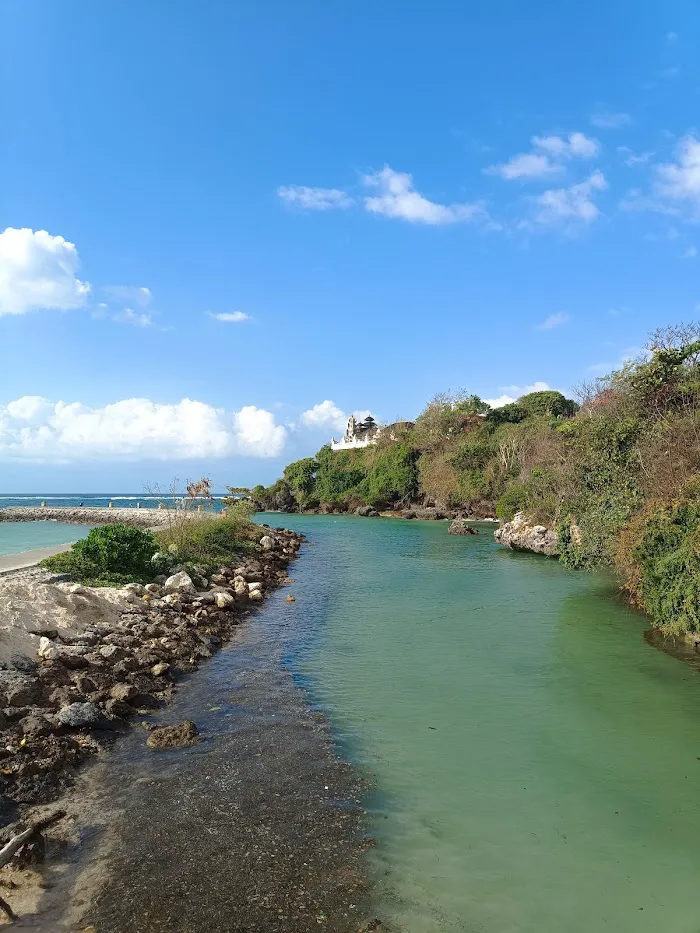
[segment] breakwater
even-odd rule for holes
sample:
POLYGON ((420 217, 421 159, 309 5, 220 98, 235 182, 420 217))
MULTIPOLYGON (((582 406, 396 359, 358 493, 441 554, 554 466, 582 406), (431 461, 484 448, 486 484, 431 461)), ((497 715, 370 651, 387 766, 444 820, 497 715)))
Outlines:
MULTIPOLYGON (((150 528, 166 528, 172 519, 172 511, 167 509, 156 509, 93 507, 40 507, 13 506, 0 509, 0 522, 55 521, 71 524, 93 525, 119 523, 150 528)), ((201 516, 199 512, 178 513, 178 518, 184 515, 193 518, 201 516)))

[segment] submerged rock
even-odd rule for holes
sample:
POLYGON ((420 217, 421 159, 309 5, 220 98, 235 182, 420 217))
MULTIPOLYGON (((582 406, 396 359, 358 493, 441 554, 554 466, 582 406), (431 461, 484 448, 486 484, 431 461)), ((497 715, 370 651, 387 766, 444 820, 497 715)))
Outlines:
POLYGON ((199 741, 199 735, 197 727, 195 723, 191 721, 186 721, 179 724, 153 730, 149 736, 147 742, 148 747, 155 749, 166 749, 185 746, 193 744, 199 741))
POLYGON ((522 512, 517 512, 511 522, 506 523, 494 532, 495 540, 505 546, 515 550, 529 551, 547 556, 559 556, 558 537, 555 531, 539 524, 535 524, 522 512))

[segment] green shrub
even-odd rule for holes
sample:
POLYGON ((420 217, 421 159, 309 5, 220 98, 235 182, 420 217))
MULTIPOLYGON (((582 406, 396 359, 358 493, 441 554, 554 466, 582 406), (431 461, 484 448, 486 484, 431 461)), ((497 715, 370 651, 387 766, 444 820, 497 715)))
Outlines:
POLYGON ((158 532, 156 537, 161 549, 171 551, 179 563, 201 568, 208 573, 228 564, 237 563, 244 552, 252 547, 252 540, 259 528, 251 523, 249 519, 254 507, 251 503, 240 502, 226 510, 224 515, 208 515, 191 519, 176 529, 158 532))
POLYGON ((497 501, 496 506, 496 514, 499 519, 503 521, 511 521, 516 513, 527 508, 529 500, 528 489, 523 483, 516 482, 511 484, 497 501))
POLYGON ((631 561, 636 567, 635 581, 637 602, 650 614, 658 627, 673 633, 700 632, 700 499, 655 506, 641 523, 640 536, 630 550, 631 561))
POLYGON ((113 524, 94 527, 85 538, 72 545, 71 551, 48 558, 41 562, 41 566, 54 572, 69 573, 79 582, 88 585, 118 585, 130 582, 144 582, 152 578, 154 571, 151 559, 157 548, 156 538, 151 533, 130 525, 113 524))

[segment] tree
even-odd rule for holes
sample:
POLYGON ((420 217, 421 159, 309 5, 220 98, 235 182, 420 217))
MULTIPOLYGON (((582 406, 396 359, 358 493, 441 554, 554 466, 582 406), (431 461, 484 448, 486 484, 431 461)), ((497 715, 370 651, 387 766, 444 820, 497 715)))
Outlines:
POLYGON ((547 416, 556 418, 573 416, 579 407, 575 401, 568 399, 560 392, 553 390, 546 390, 527 394, 517 399, 517 405, 526 412, 528 416, 547 416))

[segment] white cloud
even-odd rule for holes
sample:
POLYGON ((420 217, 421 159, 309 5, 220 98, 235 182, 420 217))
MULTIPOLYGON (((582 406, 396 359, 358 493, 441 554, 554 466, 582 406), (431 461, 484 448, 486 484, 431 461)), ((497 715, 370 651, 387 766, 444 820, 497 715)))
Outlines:
POLYGON ((497 408, 514 402, 521 397, 532 392, 547 391, 551 391, 551 386, 547 383, 543 381, 537 381, 531 385, 521 386, 514 385, 508 386, 500 386, 499 389, 503 394, 498 397, 484 400, 493 408, 497 408))
POLYGON ((696 258, 698 253, 697 249, 694 245, 690 245, 692 246, 687 247, 683 254, 683 258, 692 259, 696 258))
POLYGON ((272 413, 251 405, 234 412, 227 412, 196 400, 184 399, 174 404, 160 404, 147 399, 125 399, 96 409, 79 403, 52 402, 37 396, 26 396, 0 406, 0 459, 39 462, 105 461, 154 459, 161 460, 183 460, 206 457, 216 458, 235 456, 271 457, 281 453, 286 443, 287 429, 276 423, 272 413))
POLYGON ((534 151, 516 155, 507 162, 491 166, 484 170, 486 174, 496 174, 506 180, 528 179, 539 178, 563 172, 565 162, 574 158, 589 159, 598 155, 601 147, 597 141, 580 132, 574 132, 565 137, 554 135, 532 137, 531 141, 534 151))
POLYGON ((414 189, 412 176, 408 173, 397 172, 386 165, 381 171, 364 176, 362 180, 364 185, 378 190, 378 195, 365 197, 364 202, 366 211, 415 223, 434 225, 442 225, 473 220, 487 216, 481 203, 467 203, 446 205, 430 201, 414 189))
POLYGON ((207 312, 208 316, 221 322, 232 323, 241 323, 249 320, 249 315, 241 311, 235 311, 233 312, 215 313, 211 312, 207 312))
POLYGON ((700 215, 700 139, 691 133, 680 140, 676 148, 676 161, 660 164, 655 167, 655 176, 654 191, 657 197, 665 201, 675 202, 690 209, 695 216, 700 215))
POLYGON ((314 429, 327 428, 341 430, 345 428, 349 416, 344 412, 331 400, 325 400, 315 405, 310 409, 303 412, 301 416, 301 421, 306 427, 314 429))
POLYGON ((628 113, 622 112, 603 112, 605 111, 592 114, 589 121, 595 126, 602 129, 618 129, 629 125, 633 122, 631 117, 628 113))
POLYGON ((506 180, 512 180, 524 178, 537 178, 563 172, 563 166, 559 163, 554 162, 546 155, 538 153, 522 153, 515 156, 506 163, 489 167, 484 171, 489 174, 497 174, 506 180))
POLYGON ((548 226, 577 223, 591 223, 599 217, 600 211, 592 199, 595 194, 608 188, 603 172, 595 171, 583 182, 559 189, 550 189, 534 199, 537 209, 534 220, 539 224, 548 226))
POLYGON ((130 308, 126 308, 112 316, 112 320, 117 323, 126 324, 144 328, 149 327, 153 325, 153 318, 148 312, 137 312, 130 308))
POLYGON ((291 186, 280 186, 277 190, 278 197, 287 203, 308 210, 323 211, 333 209, 344 209, 350 207, 354 201, 345 192, 339 189, 293 185, 291 186))
POLYGON ((148 307, 152 301, 152 294, 149 288, 142 286, 109 285, 101 287, 101 290, 116 302, 128 304, 135 304, 143 308, 148 307))
POLYGON ((627 166, 632 167, 641 164, 647 164, 654 155, 652 151, 637 154, 627 146, 618 146, 616 151, 624 157, 624 161, 627 166))
POLYGON ((600 152, 600 146, 596 139, 591 138, 580 132, 569 133, 568 138, 553 135, 544 137, 533 137, 532 142, 535 147, 544 151, 557 158, 567 159, 578 158, 588 159, 596 157, 600 152))
POLYGON ((570 315, 565 312, 558 312, 550 315, 539 324, 536 327, 537 330, 550 330, 562 325, 570 320, 570 315))
POLYGON ((90 291, 90 284, 77 278, 79 259, 76 247, 61 236, 53 236, 46 231, 7 227, 0 235, 0 315, 20 315, 32 310, 46 309, 55 310, 68 310, 82 305, 90 291))

